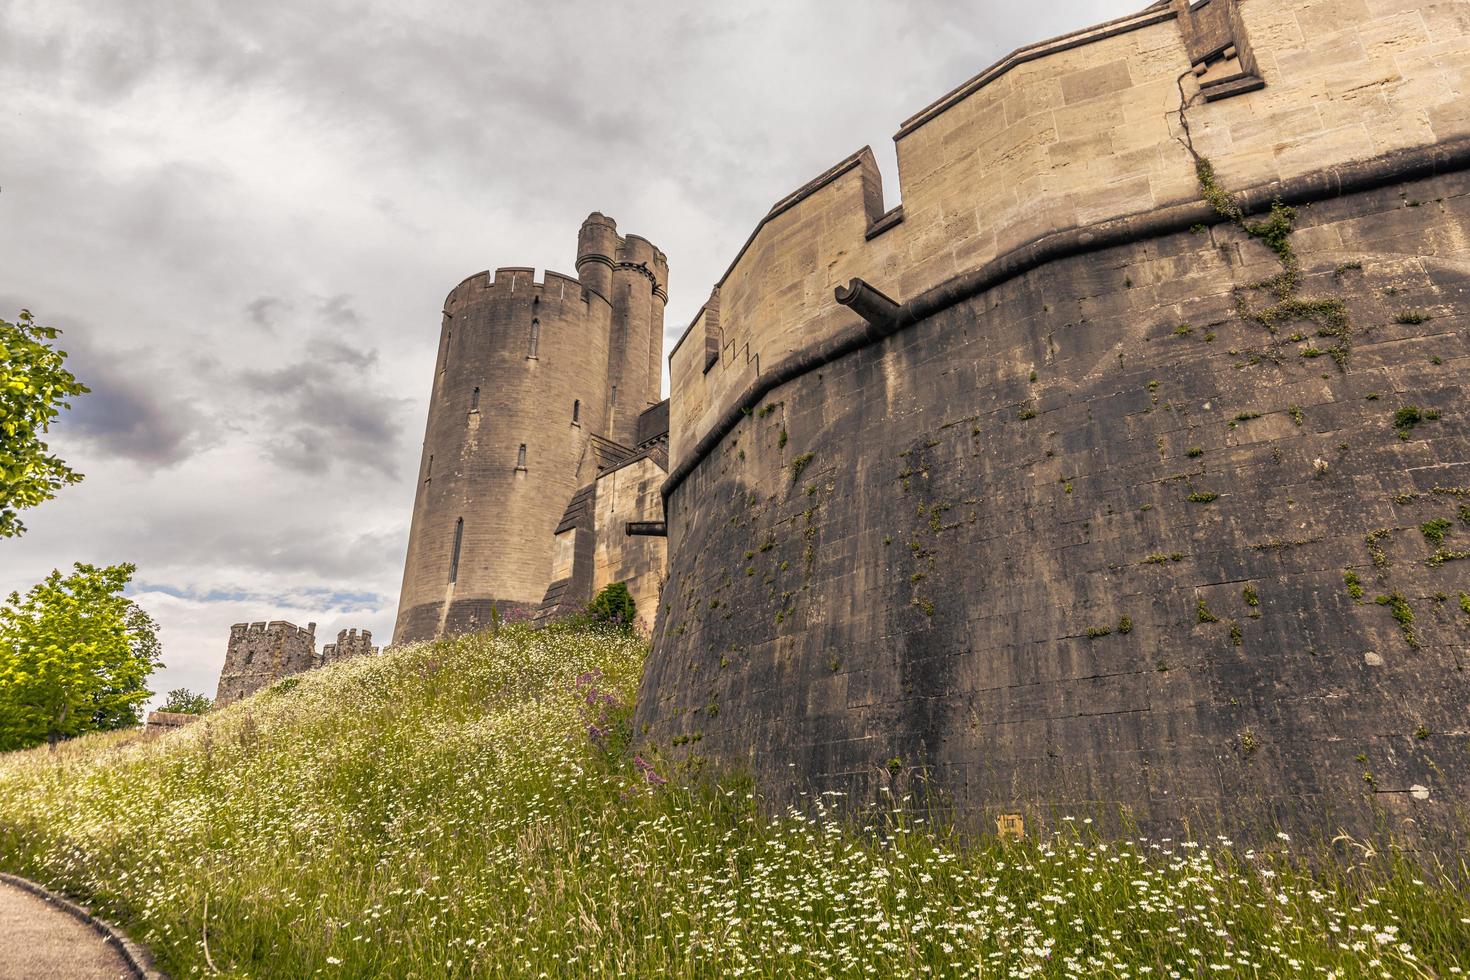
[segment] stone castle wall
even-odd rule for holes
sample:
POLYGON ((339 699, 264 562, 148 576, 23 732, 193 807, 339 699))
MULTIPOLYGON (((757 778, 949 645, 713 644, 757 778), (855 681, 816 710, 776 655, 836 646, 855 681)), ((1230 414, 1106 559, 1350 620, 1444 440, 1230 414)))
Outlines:
POLYGON ((1175 235, 1066 260, 977 296, 772 393, 672 494, 670 580, 636 719, 663 743, 688 735, 692 752, 749 767, 774 792, 830 788, 868 799, 895 764, 911 789, 921 773, 938 799, 988 826, 1007 812, 1044 827, 1063 815, 1094 816, 1116 829, 1125 814, 1149 833, 1267 831, 1275 825, 1371 831, 1383 817, 1397 830, 1452 833, 1470 790, 1465 704, 1470 702, 1470 507, 1470 175, 1463 174, 1322 203, 1305 211, 1296 237, 1306 270, 1303 296, 1342 298, 1356 331, 1345 370, 1338 370, 1313 322, 1282 323, 1275 333, 1235 315, 1236 290, 1275 274, 1275 256, 1233 227, 1175 235), (1427 420, 1399 429, 1395 414, 1415 405, 1427 420), (1446 521, 1442 546, 1420 532, 1429 521, 1446 521), (1394 618, 1398 601, 1413 618, 1411 631, 1394 618))
MULTIPOLYGON (((860 277, 900 303, 1058 234, 1198 201, 1193 162, 1182 142, 1181 101, 1196 94, 1191 23, 1178 12, 1184 0, 1018 51, 905 122, 895 138, 902 204, 885 213, 878 169, 865 148, 774 206, 717 285, 716 294, 671 352, 671 464, 679 468, 762 381, 781 374, 827 343, 840 343, 862 320, 835 300, 834 288, 860 277)), ((1212 160, 1226 185, 1242 189, 1312 175, 1327 167, 1469 137, 1470 3, 1391 0, 1211 0, 1234 10, 1265 88, 1216 102, 1197 101, 1187 116, 1196 149, 1212 160)))
POLYGON ((225 662, 221 672, 214 704, 217 709, 248 696, 284 677, 309 670, 318 665, 314 633, 316 623, 310 623, 304 629, 283 621, 236 624, 232 626, 225 662))
POLYGON ((1442 843, 1455 834, 1466 791, 1463 657, 1470 628, 1470 549, 1470 421, 1463 417, 1470 301, 1470 99, 1470 2, 1213 0, 1209 20, 1178 2, 1015 54, 906 123, 896 139, 904 204, 885 212, 870 153, 859 153, 772 208, 671 356, 668 588, 637 710, 652 739, 752 769, 769 790, 838 789, 863 797, 885 782, 916 788, 981 824, 1013 812, 1045 825, 1072 812, 1170 834, 1222 828, 1396 829, 1442 843), (1189 142, 1258 219, 1278 194, 1299 207, 1292 240, 1303 274, 1275 314, 1278 257, 1203 201, 1189 142), (1423 421, 1395 426, 1395 413, 1412 407, 1423 421))
POLYGON ((378 652, 378 648, 372 645, 372 635, 371 631, 352 628, 339 631, 336 644, 324 644, 319 660, 319 665, 324 666, 331 663, 363 656, 373 656, 378 652))
MULTIPOLYGON (((249 696, 281 679, 332 663, 356 657, 375 655, 379 650, 371 644, 372 633, 366 630, 346 629, 339 631, 336 644, 326 644, 319 655, 315 646, 315 623, 308 623, 304 629, 284 621, 240 623, 232 626, 224 665, 220 675, 214 707, 219 708, 249 696)), ((173 724, 174 713, 153 712, 166 718, 160 724, 173 724)))
POLYGON ((489 625, 494 607, 504 616, 529 615, 540 606, 552 577, 556 528, 571 495, 594 480, 605 462, 607 438, 625 448, 635 444, 639 414, 659 400, 659 376, 651 352, 660 343, 668 264, 654 246, 635 236, 618 237, 613 221, 595 213, 584 223, 579 241, 578 280, 550 272, 537 284, 530 269, 503 269, 471 277, 451 292, 446 303, 394 642, 402 643, 489 625))
POLYGON ((593 579, 590 592, 594 596, 607 585, 618 582, 626 583, 635 603, 638 631, 649 636, 655 627, 666 567, 666 538, 642 536, 630 537, 625 529, 629 522, 659 521, 663 519, 663 507, 660 492, 667 470, 653 459, 646 457, 610 472, 599 480, 595 502, 596 535, 593 558, 593 579))

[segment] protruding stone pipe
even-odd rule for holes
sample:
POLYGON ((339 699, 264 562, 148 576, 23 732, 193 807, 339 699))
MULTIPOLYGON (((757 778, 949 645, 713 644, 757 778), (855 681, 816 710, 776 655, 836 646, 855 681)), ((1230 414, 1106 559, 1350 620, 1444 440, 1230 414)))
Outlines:
POLYGON ((667 537, 667 523, 663 521, 630 521, 625 524, 625 534, 630 536, 667 537))
POLYGON ((835 299, 839 304, 850 307, 871 325, 885 332, 891 331, 895 323, 900 308, 898 303, 860 278, 853 278, 846 287, 838 286, 835 291, 835 299))

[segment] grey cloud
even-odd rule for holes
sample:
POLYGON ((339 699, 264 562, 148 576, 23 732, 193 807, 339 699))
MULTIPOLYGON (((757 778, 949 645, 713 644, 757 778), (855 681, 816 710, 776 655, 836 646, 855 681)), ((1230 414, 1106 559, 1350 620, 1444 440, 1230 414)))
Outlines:
POLYGON ((316 336, 308 345, 308 351, 313 360, 325 363, 345 366, 361 370, 375 365, 379 359, 377 349, 365 349, 354 345, 338 337, 316 336))
POLYGON ((307 346, 312 359, 271 370, 250 370, 239 377, 246 390, 260 396, 265 427, 265 454, 281 467, 310 476, 325 474, 335 463, 347 469, 364 469, 394 480, 398 474, 394 461, 408 401, 385 396, 369 370, 377 361, 377 351, 357 349, 335 338, 317 337, 307 346))
POLYGON ((344 295, 338 295, 326 298, 319 303, 318 314, 328 322, 338 326, 355 326, 360 323, 361 318, 357 311, 351 306, 350 297, 344 295))
POLYGON ((287 308, 285 301, 278 297, 270 296, 262 296, 245 305, 245 312, 256 325, 269 330, 274 327, 287 308))
MULTIPOLYGON (((103 348, 91 339, 97 331, 73 318, 42 315, 39 321, 64 329, 57 343, 67 354, 66 367, 91 391, 71 399, 71 409, 62 413, 53 425, 57 436, 85 443, 90 453, 153 466, 172 466, 193 455, 210 423, 196 407, 173 392, 166 363, 149 353, 103 348)), ((0 310, 17 304, 0 296, 0 310)))

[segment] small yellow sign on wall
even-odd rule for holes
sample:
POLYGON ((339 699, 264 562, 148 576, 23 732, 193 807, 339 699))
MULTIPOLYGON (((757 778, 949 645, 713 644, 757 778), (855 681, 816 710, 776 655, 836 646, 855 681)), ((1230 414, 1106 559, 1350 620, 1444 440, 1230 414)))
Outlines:
POLYGON ((1002 838, 1011 838, 1020 839, 1025 837, 1023 817, 1018 813, 1002 814, 997 817, 997 834, 1002 838))

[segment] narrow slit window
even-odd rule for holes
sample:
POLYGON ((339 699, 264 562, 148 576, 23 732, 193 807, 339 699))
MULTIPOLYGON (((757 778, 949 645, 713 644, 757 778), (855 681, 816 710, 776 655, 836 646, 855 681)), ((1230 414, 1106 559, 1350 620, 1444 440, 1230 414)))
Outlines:
POLYGON ((431 453, 428 457, 425 474, 425 480, 432 478, 432 469, 434 456, 431 453))
POLYGON ((456 524, 448 582, 453 583, 457 581, 457 573, 461 552, 463 532, 463 517, 457 519, 456 524))
POLYGON ((470 411, 474 412, 479 410, 481 388, 477 386, 473 388, 470 403, 470 411))
POLYGON ((580 424, 580 400, 574 400, 572 412, 572 422, 575 424, 580 424))
POLYGON ((540 327, 539 320, 533 319, 531 324, 529 337, 528 354, 529 358, 538 358, 539 345, 540 327))
POLYGON ((452 330, 447 330, 445 341, 443 361, 441 368, 441 373, 446 372, 449 360, 450 348, 452 340, 452 330))
POLYGON ((520 444, 519 446, 517 460, 517 469, 526 469, 527 449, 526 444, 520 444))

